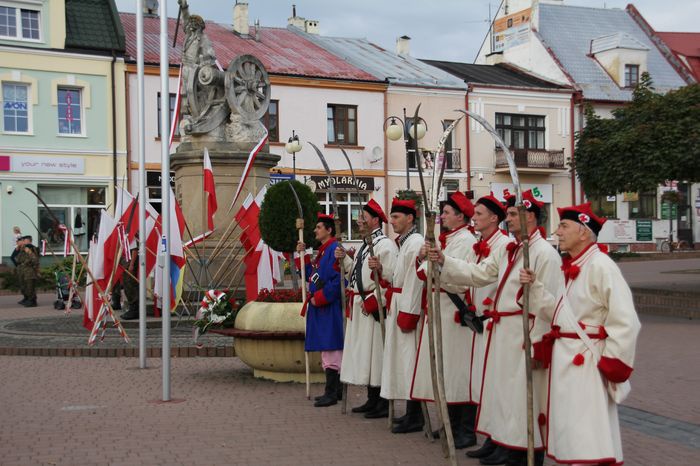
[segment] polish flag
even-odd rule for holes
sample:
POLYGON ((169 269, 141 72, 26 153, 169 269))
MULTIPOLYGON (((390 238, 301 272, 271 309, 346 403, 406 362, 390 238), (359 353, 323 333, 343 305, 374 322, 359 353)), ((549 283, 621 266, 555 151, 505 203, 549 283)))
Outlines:
POLYGON ((204 191, 207 195, 207 213, 208 231, 214 231, 214 216, 218 208, 217 203, 214 177, 211 163, 207 147, 204 150, 204 156, 203 158, 204 162, 203 183, 204 191))

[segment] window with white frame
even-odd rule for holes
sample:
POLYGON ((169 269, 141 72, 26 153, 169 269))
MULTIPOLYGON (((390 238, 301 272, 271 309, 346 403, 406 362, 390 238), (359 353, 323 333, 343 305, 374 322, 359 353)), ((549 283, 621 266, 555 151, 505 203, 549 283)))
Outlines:
POLYGON ((25 133, 29 132, 29 86, 26 84, 4 82, 2 85, 3 109, 3 131, 13 133, 25 133))
POLYGON ((64 87, 58 87, 58 120, 59 134, 66 135, 83 135, 82 114, 82 89, 78 88, 64 87))
MULTIPOLYGON (((172 121, 175 115, 175 110, 177 99, 177 95, 174 93, 169 93, 169 126, 172 126, 172 121)), ((157 132, 159 139, 161 136, 161 106, 160 91, 157 94, 157 132)), ((175 125, 174 132, 174 137, 179 137, 179 122, 175 125)))
MULTIPOLYGON (((338 215, 341 221, 341 233, 344 241, 358 241, 362 240, 357 221, 363 206, 368 200, 368 194, 348 193, 337 193, 338 215), (351 228, 347 227, 351 224, 351 228)), ((333 210, 333 206, 329 192, 316 192, 318 200, 323 212, 330 214, 333 210)))
POLYGON ((35 10, 5 6, 0 6, 0 38, 7 38, 25 40, 40 40, 40 12, 35 10))

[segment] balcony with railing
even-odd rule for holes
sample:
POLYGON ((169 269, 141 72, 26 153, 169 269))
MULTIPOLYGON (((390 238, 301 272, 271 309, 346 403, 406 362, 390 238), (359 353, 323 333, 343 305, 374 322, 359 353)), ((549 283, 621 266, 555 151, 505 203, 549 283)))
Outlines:
MULTIPOLYGON (((445 151, 446 162, 445 171, 457 171, 461 170, 461 148, 453 148, 453 149, 445 151)), ((415 159, 412 155, 412 151, 409 151, 409 168, 412 170, 417 170, 415 159)), ((425 153, 430 152, 424 149, 423 149, 418 150, 425 153)))
MULTIPOLYGON (((535 173, 550 173, 565 170, 567 169, 565 156, 563 150, 523 149, 514 149, 513 152, 516 167, 521 171, 535 173)), ((505 154, 502 149, 498 148, 495 152, 496 156, 496 165, 495 163, 496 172, 507 172, 509 168, 505 154)))

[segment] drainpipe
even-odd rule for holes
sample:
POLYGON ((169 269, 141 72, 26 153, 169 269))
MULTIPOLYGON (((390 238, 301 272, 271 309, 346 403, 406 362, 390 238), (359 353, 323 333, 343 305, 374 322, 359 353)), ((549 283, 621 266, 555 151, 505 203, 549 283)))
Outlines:
MULTIPOLYGON (((573 92, 571 96, 570 115, 570 128, 571 150, 571 160, 573 165, 574 159, 575 144, 574 141, 574 115, 575 99, 575 95, 573 92)), ((572 205, 576 205, 576 176, 575 169, 572 168, 571 175, 572 202, 572 205)))
MULTIPOLYGON (((470 149, 470 131, 469 133, 470 121, 468 117, 465 120, 466 146, 466 162, 467 184, 467 190, 470 191, 471 189, 471 172, 470 149)), ((469 111, 469 93, 472 87, 468 85, 467 91, 465 95, 465 110, 469 111)))
POLYGON ((116 207, 116 201, 117 193, 116 195, 117 183, 117 137, 116 133, 117 129, 116 120, 116 108, 115 69, 116 55, 114 50, 112 50, 111 73, 111 91, 112 123, 112 157, 113 179, 113 197, 114 201, 113 203, 116 207))

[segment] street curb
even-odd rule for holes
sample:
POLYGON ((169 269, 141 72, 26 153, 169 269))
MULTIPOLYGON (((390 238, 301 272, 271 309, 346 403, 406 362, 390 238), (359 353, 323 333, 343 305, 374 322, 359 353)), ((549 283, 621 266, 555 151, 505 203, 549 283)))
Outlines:
MULTIPOLYGON (((125 348, 102 348, 96 347, 84 348, 64 348, 12 347, 0 347, 0 356, 29 356, 52 357, 139 357, 139 349, 135 347, 125 348)), ((171 357, 176 358, 201 357, 234 357, 235 353, 232 345, 223 347, 201 347, 191 346, 171 348, 171 357)), ((150 347, 146 349, 146 357, 151 358, 160 358, 162 354, 162 348, 158 347, 150 347)))
POLYGON ((700 293, 631 287, 635 308, 639 314, 648 314, 672 317, 681 317, 691 319, 700 319, 700 293))

